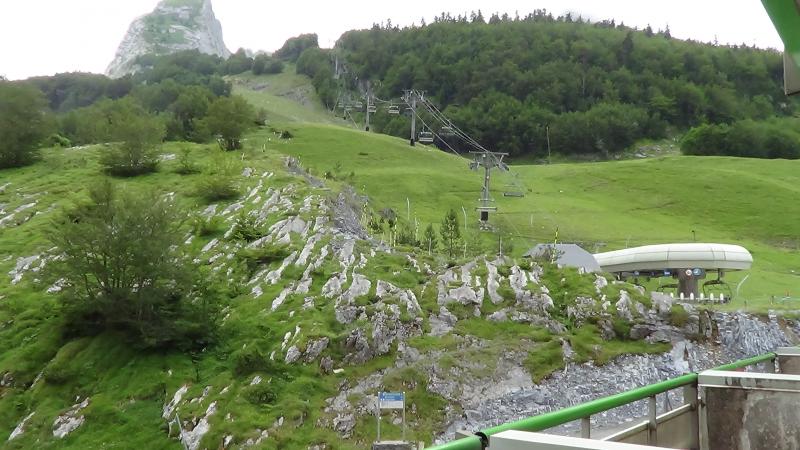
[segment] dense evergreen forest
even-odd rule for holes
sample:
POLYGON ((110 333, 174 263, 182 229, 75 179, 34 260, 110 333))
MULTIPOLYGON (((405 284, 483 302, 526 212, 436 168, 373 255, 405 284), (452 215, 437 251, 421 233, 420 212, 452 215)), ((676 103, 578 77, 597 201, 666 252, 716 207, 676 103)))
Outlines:
MULTIPOLYGON (((443 13, 434 23, 400 29, 390 23, 367 30, 347 32, 338 40, 334 53, 347 63, 349 88, 355 90, 369 80, 380 98, 398 98, 404 89, 424 90, 460 126, 489 148, 537 158, 546 153, 548 126, 553 152, 572 154, 607 154, 617 152, 644 138, 656 139, 680 134, 701 124, 732 124, 744 119, 761 120, 795 115, 797 104, 782 94, 782 60, 779 52, 742 46, 724 46, 674 39, 668 31, 638 30, 610 21, 590 23, 569 15, 557 18, 541 10, 524 17, 492 16, 487 20, 479 13, 455 17, 443 13)), ((325 80, 321 61, 331 56, 316 48, 301 56, 297 67, 314 77, 324 101, 335 97, 336 86, 325 80), (316 60, 316 66, 303 60, 316 60)), ((375 119, 376 129, 393 135, 407 136, 408 119, 378 114, 375 119)), ((759 151, 747 156, 781 155, 797 157, 798 141, 790 152, 759 151)))

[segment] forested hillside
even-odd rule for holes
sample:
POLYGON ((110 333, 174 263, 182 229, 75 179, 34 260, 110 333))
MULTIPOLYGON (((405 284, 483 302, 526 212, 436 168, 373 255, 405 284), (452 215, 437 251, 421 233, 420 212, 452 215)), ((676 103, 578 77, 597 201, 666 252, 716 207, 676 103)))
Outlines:
MULTIPOLYGON (((355 88, 355 79, 372 81, 380 98, 398 98, 404 89, 426 90, 453 120, 486 146, 518 155, 545 155, 548 126, 553 152, 576 154, 616 152, 643 138, 656 139, 683 132, 696 125, 732 123, 744 119, 764 120, 774 116, 791 116, 797 109, 797 102, 785 99, 782 92, 782 61, 779 52, 743 46, 725 46, 673 39, 668 31, 638 30, 610 21, 591 23, 568 16, 555 18, 544 10, 523 17, 493 16, 487 20, 479 13, 467 17, 443 15, 432 24, 402 29, 389 24, 343 34, 334 51, 348 63, 350 87, 355 88)), ((377 116, 376 129, 390 134, 405 135, 409 122, 402 117, 377 116)))

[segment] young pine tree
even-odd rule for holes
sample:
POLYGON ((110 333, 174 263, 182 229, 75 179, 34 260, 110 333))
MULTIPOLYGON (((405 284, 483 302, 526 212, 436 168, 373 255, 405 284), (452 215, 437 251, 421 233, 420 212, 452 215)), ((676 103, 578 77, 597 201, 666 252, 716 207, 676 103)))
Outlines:
POLYGON ((427 248, 429 254, 436 249, 437 245, 437 237, 434 228, 432 224, 428 224, 427 228, 425 230, 423 237, 422 244, 424 248, 427 248))
POLYGON ((444 218, 441 225, 440 232, 443 246, 447 250, 449 257, 453 257, 458 247, 461 237, 458 217, 454 209, 450 209, 444 218))

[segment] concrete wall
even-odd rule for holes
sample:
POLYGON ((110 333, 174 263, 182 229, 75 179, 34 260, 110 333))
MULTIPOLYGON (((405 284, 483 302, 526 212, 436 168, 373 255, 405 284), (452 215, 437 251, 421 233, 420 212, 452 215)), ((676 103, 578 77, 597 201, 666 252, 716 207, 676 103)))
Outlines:
POLYGON ((716 450, 772 450, 777 449, 800 450, 800 376, 792 375, 707 371, 700 374, 701 409, 700 413, 701 449, 716 450))
POLYGON ((800 375, 800 348, 794 347, 784 347, 779 349, 775 352, 778 354, 777 360, 780 373, 789 374, 800 375))

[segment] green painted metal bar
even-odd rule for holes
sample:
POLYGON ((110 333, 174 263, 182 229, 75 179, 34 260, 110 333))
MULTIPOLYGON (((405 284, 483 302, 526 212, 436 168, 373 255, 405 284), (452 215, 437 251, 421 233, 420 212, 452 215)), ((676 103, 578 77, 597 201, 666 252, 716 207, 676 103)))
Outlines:
POLYGON ((773 360, 777 357, 777 353, 771 352, 765 354, 738 361, 728 364, 717 367, 712 369, 721 371, 732 370, 738 369, 757 364, 766 361, 773 360))
MULTIPOLYGON (((682 376, 628 391, 616 394, 548 413, 490 428, 477 433, 473 436, 452 441, 442 445, 429 448, 429 450, 482 450, 485 439, 500 432, 512 430, 536 432, 544 430, 606 411, 633 402, 645 399, 683 386, 695 384, 698 378, 698 373, 691 373, 682 376)), ((777 355, 773 352, 713 368, 713 370, 733 370, 743 368, 766 361, 775 359, 777 355)))
POLYGON ((603 412, 633 402, 645 399, 652 396, 687 385, 695 383, 698 377, 696 372, 671 379, 584 403, 519 421, 493 427, 483 431, 483 435, 490 436, 507 430, 532 431, 530 432, 540 431, 603 412))
POLYGON ((797 5, 794 0, 762 0, 762 3, 773 23, 785 46, 786 51, 794 61, 796 65, 800 64, 800 13, 797 5))

